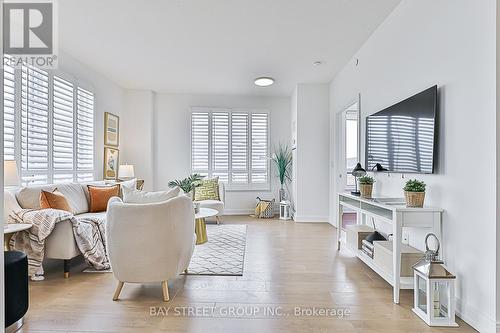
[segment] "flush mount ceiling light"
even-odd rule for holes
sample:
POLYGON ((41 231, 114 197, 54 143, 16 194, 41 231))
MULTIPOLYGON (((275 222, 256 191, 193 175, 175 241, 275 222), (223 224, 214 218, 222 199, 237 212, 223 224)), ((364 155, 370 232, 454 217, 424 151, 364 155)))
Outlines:
POLYGON ((274 83, 274 79, 270 77, 259 77, 254 80, 254 84, 261 87, 266 87, 271 85, 274 83))

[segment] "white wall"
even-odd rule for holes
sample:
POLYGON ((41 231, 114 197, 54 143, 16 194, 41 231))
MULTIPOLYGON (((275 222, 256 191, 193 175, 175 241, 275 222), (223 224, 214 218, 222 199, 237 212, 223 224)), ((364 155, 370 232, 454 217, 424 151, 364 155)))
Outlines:
POLYGON ((120 164, 134 164, 135 176, 144 180, 144 190, 153 190, 155 182, 154 175, 154 139, 155 135, 154 130, 154 117, 155 97, 154 93, 150 91, 134 90, 126 90, 125 95, 125 102, 121 132, 122 138, 122 154, 120 160, 120 164))
POLYGON ((325 84, 298 84, 293 94, 292 115, 296 125, 296 132, 294 136, 297 148, 294 154, 293 186, 294 200, 294 220, 298 222, 327 222, 329 218, 329 188, 328 184, 329 174, 329 86, 325 84))
MULTIPOLYGON (((496 228, 496 301, 496 313, 497 333, 500 333, 500 259, 500 227, 497 226, 500 222, 500 201, 497 199, 496 216, 497 221, 496 228)), ((500 111, 500 56, 499 58, 500 50, 500 0, 497 0, 496 23, 496 109, 497 115, 500 111)), ((496 180, 497 186, 496 192, 497 198, 500 198, 500 121, 500 117, 496 116, 496 129, 497 127, 496 136, 496 180)))
MULTIPOLYGON (((95 129, 94 136, 95 142, 94 153, 96 170, 95 173, 95 179, 102 179, 103 175, 104 136, 104 113, 109 112, 121 116, 124 108, 124 89, 118 85, 86 66, 68 54, 61 51, 59 55, 59 69, 66 74, 71 76, 79 83, 93 91, 95 95, 95 129)), ((120 119, 120 124, 123 124, 124 119, 120 119)), ((123 141, 121 135, 119 141, 123 141)))
MULTIPOLYGON (((338 112, 360 92, 362 126, 364 130, 364 120, 366 116, 435 84, 440 87, 440 126, 438 168, 435 175, 417 176, 428 184, 426 204, 444 208, 444 238, 446 254, 446 263, 457 276, 457 308, 461 317, 480 331, 495 332, 495 262, 496 185, 495 68, 495 22, 496 9, 494 0, 475 1, 465 0, 450 1, 438 0, 404 0, 375 32, 331 83, 330 94, 332 112, 338 112), (355 58, 359 58, 359 66, 355 65, 355 58)), ((402 196, 402 187, 405 180, 396 174, 381 174, 376 176, 374 196, 402 196)), ((331 158, 337 163, 335 151, 331 158)))
POLYGON ((295 204, 296 200, 297 186, 297 148, 296 150, 297 144, 297 109, 298 105, 297 96, 297 85, 292 93, 291 102, 291 114, 292 146, 292 178, 290 186, 290 199, 292 207, 293 216, 295 216, 296 210, 295 204))
MULTIPOLYGON (((128 134, 125 142, 127 162, 137 167, 136 175, 142 178, 150 174, 149 164, 153 165, 153 173, 150 177, 155 189, 159 190, 168 188, 168 182, 172 180, 186 177, 190 171, 190 107, 196 106, 248 108, 262 108, 270 111, 270 133, 271 147, 279 142, 290 144, 291 131, 290 116, 290 99, 285 97, 269 97, 226 95, 217 95, 151 94, 146 92, 129 91, 126 95, 127 106, 126 119, 133 126, 127 129, 128 134), (153 138, 149 137, 149 133, 153 133, 153 138), (149 97, 153 95, 153 103, 149 97), (149 110, 153 110, 151 117, 149 110), (153 146, 153 151, 148 150, 153 146)), ((265 198, 278 198, 279 183, 276 178, 274 169, 272 169, 272 191, 248 191, 228 192, 226 196, 226 204, 225 213, 230 214, 250 214, 254 208, 256 195, 265 198)))

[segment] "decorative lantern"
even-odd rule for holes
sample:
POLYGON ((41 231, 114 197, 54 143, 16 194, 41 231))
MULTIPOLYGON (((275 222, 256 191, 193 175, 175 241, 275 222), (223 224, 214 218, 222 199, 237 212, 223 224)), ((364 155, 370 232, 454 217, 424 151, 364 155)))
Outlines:
POLYGON ((285 220, 290 220, 291 218, 291 205, 289 201, 281 201, 280 204, 280 219, 285 220))
POLYGON ((440 246, 438 238, 432 233, 427 235, 425 239, 426 247, 426 251, 425 256, 413 266, 414 272, 414 306, 412 310, 417 315, 430 326, 440 326, 457 327, 458 325, 455 321, 455 287, 456 277, 446 270, 443 261, 438 260, 438 255, 440 246), (437 250, 429 250, 428 240, 430 236, 435 237, 437 244, 437 250))

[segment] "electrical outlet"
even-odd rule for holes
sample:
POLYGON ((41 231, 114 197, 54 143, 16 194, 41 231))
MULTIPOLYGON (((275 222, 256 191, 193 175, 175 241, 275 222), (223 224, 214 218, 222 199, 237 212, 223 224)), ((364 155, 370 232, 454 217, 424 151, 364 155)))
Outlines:
POLYGON ((403 233, 402 242, 404 244, 409 245, 409 233, 405 232, 407 233, 403 233))

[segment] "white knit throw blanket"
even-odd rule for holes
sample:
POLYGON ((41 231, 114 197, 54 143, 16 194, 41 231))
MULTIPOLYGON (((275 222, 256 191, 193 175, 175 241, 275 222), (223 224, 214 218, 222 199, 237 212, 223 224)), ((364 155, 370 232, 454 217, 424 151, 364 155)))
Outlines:
POLYGON ((108 270, 110 266, 106 251, 104 219, 85 217, 76 217, 72 214, 65 211, 53 209, 43 209, 39 210, 29 209, 24 209, 11 213, 7 223, 24 223, 33 224, 30 229, 17 233, 13 236, 9 245, 11 249, 18 250, 26 253, 28 257, 29 273, 30 276, 39 276, 44 274, 42 263, 43 263, 45 248, 45 241, 52 231, 57 223, 68 220, 72 223, 73 231, 77 246, 83 255, 87 263, 97 270, 108 270))

